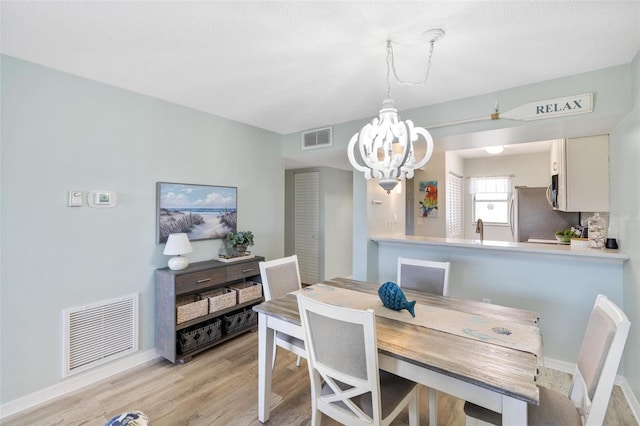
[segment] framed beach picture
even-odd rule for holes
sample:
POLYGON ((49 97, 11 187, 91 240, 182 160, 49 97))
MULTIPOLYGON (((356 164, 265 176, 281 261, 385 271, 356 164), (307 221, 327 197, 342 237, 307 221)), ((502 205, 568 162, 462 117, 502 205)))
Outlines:
POLYGON ((163 182, 157 182, 157 243, 166 243, 170 233, 186 233, 191 241, 224 238, 228 232, 236 231, 237 225, 237 188, 233 187, 163 182))

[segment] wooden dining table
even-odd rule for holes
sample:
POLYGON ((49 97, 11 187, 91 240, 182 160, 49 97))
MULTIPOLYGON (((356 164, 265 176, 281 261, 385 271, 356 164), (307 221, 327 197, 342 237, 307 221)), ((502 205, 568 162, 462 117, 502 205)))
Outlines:
MULTIPOLYGON (((502 414, 503 425, 527 425, 527 404, 540 404, 536 381, 539 365, 538 356, 529 352, 402 321, 376 315, 376 325, 379 365, 381 369, 502 414)), ((291 294, 253 306, 259 317, 258 323, 259 341, 258 420, 264 423, 270 419, 273 347, 275 331, 303 340, 304 334, 301 324, 296 295, 291 294)), ((427 294, 405 290, 407 300, 414 300, 425 309, 438 308, 500 322, 507 325, 537 325, 538 314, 530 311, 481 302, 427 294)), ((324 285, 353 291, 349 297, 358 297, 356 292, 376 295, 380 285, 343 278, 335 278, 323 282, 324 285)), ((430 423, 435 424, 436 412, 430 413, 430 423)))

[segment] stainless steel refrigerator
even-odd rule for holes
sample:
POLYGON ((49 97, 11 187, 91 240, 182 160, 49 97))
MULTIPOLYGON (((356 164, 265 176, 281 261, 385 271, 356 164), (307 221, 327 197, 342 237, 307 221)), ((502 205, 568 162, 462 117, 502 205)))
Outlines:
POLYGON ((541 242, 556 243, 555 231, 568 229, 580 225, 579 213, 557 211, 552 208, 548 200, 546 187, 515 187, 512 196, 510 208, 510 215, 511 231, 515 242, 541 242))

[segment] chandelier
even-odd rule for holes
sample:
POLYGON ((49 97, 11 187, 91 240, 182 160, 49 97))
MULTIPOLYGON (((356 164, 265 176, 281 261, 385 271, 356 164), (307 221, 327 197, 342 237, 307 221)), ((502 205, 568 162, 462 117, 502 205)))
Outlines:
POLYGON ((423 81, 414 83, 400 80, 397 75, 393 55, 393 48, 391 40, 387 40, 387 97, 384 101, 378 117, 374 118, 352 137, 348 145, 348 157, 353 167, 357 170, 364 173, 366 180, 379 179, 380 186, 388 193, 404 178, 413 178, 415 169, 419 169, 429 161, 433 151, 433 139, 427 130, 421 127, 416 127, 411 120, 400 121, 390 94, 390 75, 393 74, 397 82, 401 84, 424 85, 428 79, 433 51, 435 42, 442 38, 444 31, 440 29, 427 30, 423 35, 429 42, 430 47, 426 75, 423 81), (426 145, 426 149, 423 157, 417 160, 415 156, 414 143, 422 140, 426 145), (357 162, 355 154, 356 149, 364 165, 357 162))

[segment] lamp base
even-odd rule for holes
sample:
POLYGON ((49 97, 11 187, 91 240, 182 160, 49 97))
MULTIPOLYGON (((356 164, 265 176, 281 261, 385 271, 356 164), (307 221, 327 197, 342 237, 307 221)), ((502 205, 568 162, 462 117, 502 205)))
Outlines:
POLYGON ((189 264, 189 262, 188 258, 178 255, 180 256, 175 256, 169 259, 168 263, 168 267, 172 270, 182 270, 187 268, 189 264))

